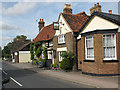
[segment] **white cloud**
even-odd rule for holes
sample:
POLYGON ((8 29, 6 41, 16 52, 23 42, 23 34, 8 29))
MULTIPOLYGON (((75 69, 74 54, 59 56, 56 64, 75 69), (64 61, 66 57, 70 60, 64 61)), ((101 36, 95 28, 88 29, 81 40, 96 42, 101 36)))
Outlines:
POLYGON ((14 39, 11 37, 6 36, 7 37, 3 37, 1 38, 0 36, 1 40, 4 40, 2 41, 6 40, 8 40, 6 41, 14 39))
POLYGON ((0 22, 0 29, 5 30, 19 30, 20 28, 16 26, 11 25, 3 22, 0 22))
POLYGON ((16 4, 12 7, 8 8, 7 9, 3 8, 3 12, 1 12, 5 15, 20 15, 25 13, 31 10, 35 7, 37 3, 24 2, 20 2, 16 4))

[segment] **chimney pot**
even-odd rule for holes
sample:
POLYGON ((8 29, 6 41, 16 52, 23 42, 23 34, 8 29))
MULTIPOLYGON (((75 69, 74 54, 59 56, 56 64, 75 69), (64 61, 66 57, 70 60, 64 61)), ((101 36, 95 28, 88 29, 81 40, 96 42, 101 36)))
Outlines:
POLYGON ((39 23, 38 21, 39 27, 39 31, 42 31, 40 30, 44 27, 45 21, 44 23, 43 19, 40 19, 39 23))
POLYGON ((99 3, 96 4, 99 5, 99 3))
POLYGON ((63 14, 64 13, 72 14, 71 4, 64 4, 63 14))
POLYGON ((109 14, 112 14, 112 10, 109 10, 109 14))
POLYGON ((93 5, 96 6, 96 4, 93 5))

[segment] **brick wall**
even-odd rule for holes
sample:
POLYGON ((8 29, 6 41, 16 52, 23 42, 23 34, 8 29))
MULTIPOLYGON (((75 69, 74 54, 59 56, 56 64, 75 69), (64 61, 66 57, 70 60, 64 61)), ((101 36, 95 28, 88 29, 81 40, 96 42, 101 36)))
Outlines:
POLYGON ((120 75, 120 32, 118 33, 117 33, 116 37, 117 35, 117 43, 116 41, 117 45, 117 58, 119 61, 119 66, 118 64, 119 69, 118 67, 119 73, 120 75))
MULTIPOLYGON (((80 70, 81 68, 83 73, 84 72, 98 74, 118 74, 118 65, 120 65, 120 55, 119 57, 120 53, 120 47, 119 49, 120 45, 120 33, 117 33, 116 35, 116 39, 117 43, 116 41, 117 49, 116 47, 117 51, 117 60, 118 58, 119 62, 103 62, 103 40, 102 38, 103 34, 94 34, 94 54, 95 62, 84 62, 85 58, 85 37, 82 37, 81 40, 78 41, 78 66, 80 70), (81 66, 80 61, 82 61, 82 65, 81 66)), ((119 68, 119 74, 120 72, 120 66, 119 68)))
POLYGON ((57 48, 66 47, 67 47, 67 50, 73 52, 73 44, 74 40, 73 42, 73 36, 71 32, 66 34, 65 35, 65 44, 58 44, 58 36, 54 36, 53 41, 53 50, 56 50, 56 56, 55 60, 54 58, 55 62, 59 63, 59 56, 57 55, 59 55, 57 51, 57 48))

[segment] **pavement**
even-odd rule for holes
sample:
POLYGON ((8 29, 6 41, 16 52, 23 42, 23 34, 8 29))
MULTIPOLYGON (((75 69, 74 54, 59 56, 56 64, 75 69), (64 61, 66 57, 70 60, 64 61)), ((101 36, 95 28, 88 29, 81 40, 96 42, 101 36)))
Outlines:
POLYGON ((72 82, 79 84, 83 84, 88 85, 94 88, 119 88, 119 90, 120 90, 120 82, 118 85, 118 82, 120 78, 120 76, 94 76, 83 74, 82 75, 81 71, 76 72, 72 71, 73 72, 68 72, 57 70, 47 70, 43 68, 39 68, 38 66, 34 65, 33 65, 30 63, 24 63, 20 64, 16 63, 6 62, 9 63, 14 66, 19 68, 31 70, 37 72, 37 73, 45 75, 56 78, 63 80, 69 81, 72 82))

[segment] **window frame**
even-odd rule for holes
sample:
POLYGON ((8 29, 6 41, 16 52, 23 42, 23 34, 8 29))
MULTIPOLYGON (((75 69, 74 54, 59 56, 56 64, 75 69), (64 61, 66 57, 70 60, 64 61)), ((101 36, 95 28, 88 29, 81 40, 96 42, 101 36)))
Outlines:
POLYGON ((60 63, 63 59, 62 55, 61 57, 62 51, 59 51, 58 53, 59 57, 59 61, 60 63), (61 59, 62 59, 62 60, 61 61, 61 59))
POLYGON ((91 37, 92 36, 93 40, 93 57, 94 55, 94 36, 93 35, 89 35, 91 36, 86 36, 85 38, 85 56, 86 60, 94 60, 94 56, 93 58, 88 58, 87 55, 87 44, 86 46, 87 43, 86 42, 87 38, 86 40, 87 37, 91 37))
POLYGON ((103 43, 105 42, 102 42, 103 48, 103 60, 117 60, 117 54, 116 50, 117 52, 116 47, 116 34, 112 33, 108 34, 103 34, 102 39, 103 40, 104 39, 103 36, 106 35, 114 35, 115 41, 114 39, 115 49, 115 58, 104 58, 104 47, 103 43))
POLYGON ((53 46, 53 41, 51 41, 53 40, 49 41, 49 46, 53 46))
POLYGON ((65 42, 65 34, 62 34, 58 36, 58 44, 64 44, 65 42), (63 36, 62 40, 63 38, 63 42, 60 42, 60 37, 63 36))

